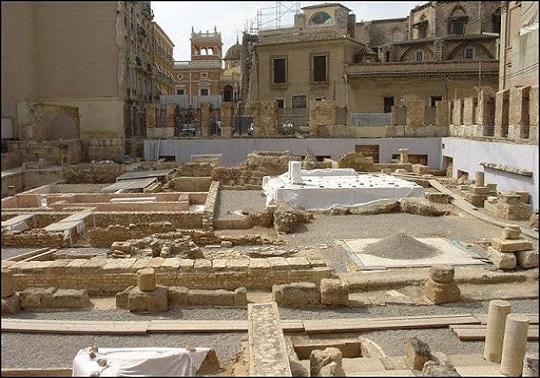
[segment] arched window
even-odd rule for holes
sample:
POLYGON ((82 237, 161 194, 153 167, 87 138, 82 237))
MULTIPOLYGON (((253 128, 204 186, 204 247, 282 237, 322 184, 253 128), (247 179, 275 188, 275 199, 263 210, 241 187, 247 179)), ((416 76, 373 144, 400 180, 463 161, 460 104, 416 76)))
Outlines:
POLYGON ((448 33, 450 34, 461 35, 465 34, 465 27, 468 21, 468 17, 465 12, 465 10, 460 6, 456 6, 453 10, 450 17, 448 19, 448 33))
POLYGON ((317 25, 328 24, 332 23, 332 19, 330 15, 328 13, 324 12, 319 12, 314 14, 311 18, 309 22, 309 25, 317 25))
POLYGON ((392 32, 392 42, 396 42, 403 41, 403 35, 402 31, 401 31, 397 29, 392 32))

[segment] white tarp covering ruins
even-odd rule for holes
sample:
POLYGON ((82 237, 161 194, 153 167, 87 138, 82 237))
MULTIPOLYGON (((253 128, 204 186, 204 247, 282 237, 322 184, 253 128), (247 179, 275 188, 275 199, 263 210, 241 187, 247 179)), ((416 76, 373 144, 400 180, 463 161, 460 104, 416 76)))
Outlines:
POLYGON ((194 376, 211 348, 195 348, 191 350, 183 348, 101 348, 92 355, 89 348, 79 350, 73 361, 73 376, 85 377, 96 376, 152 376, 156 377, 171 376, 194 376))
POLYGON ((263 181, 263 190, 267 198, 266 202, 268 206, 273 200, 287 202, 295 207, 310 210, 328 210, 335 206, 345 206, 349 207, 364 204, 383 199, 393 199, 400 200, 405 197, 424 197, 424 191, 420 185, 387 174, 359 174, 351 168, 300 170, 300 162, 289 162, 289 171, 277 177, 264 176, 263 181))

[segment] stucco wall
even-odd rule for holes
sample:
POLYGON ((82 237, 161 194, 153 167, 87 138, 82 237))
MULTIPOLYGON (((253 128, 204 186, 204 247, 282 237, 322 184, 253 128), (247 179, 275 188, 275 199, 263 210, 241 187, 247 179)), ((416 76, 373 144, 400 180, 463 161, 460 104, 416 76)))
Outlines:
POLYGON ((425 138, 379 138, 375 139, 363 138, 313 138, 305 139, 291 138, 269 139, 271 138, 216 140, 145 140, 144 155, 146 160, 151 160, 151 152, 159 142, 159 156, 175 156, 177 161, 190 161, 193 154, 209 154, 218 152, 222 154, 221 162, 225 166, 232 166, 245 161, 247 155, 254 151, 288 151, 294 155, 306 155, 310 148, 316 156, 329 156, 336 161, 343 153, 355 151, 355 145, 379 145, 379 162, 384 163, 391 162, 392 154, 398 154, 398 148, 408 148, 410 154, 428 155, 428 166, 438 169, 440 165, 440 137, 427 137, 425 138))
POLYGON ((453 167, 452 176, 457 179, 457 170, 468 172, 470 178, 474 179, 476 172, 481 171, 485 172, 485 183, 497 183, 497 191, 512 190, 524 190, 530 192, 533 208, 538 210, 539 206, 538 192, 539 182, 538 176, 539 168, 539 152, 538 145, 522 145, 507 143, 487 142, 448 137, 450 138, 442 138, 443 149, 441 155, 453 158, 453 167), (480 162, 492 163, 512 168, 516 168, 533 172, 533 176, 529 177, 504 171, 487 168, 479 165, 480 162))

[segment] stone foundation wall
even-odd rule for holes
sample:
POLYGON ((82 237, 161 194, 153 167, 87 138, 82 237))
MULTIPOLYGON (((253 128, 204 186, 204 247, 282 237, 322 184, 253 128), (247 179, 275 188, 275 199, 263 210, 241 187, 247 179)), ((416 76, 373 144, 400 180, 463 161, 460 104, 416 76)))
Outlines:
POLYGON ((153 222, 151 223, 141 223, 128 226, 124 226, 116 224, 110 225, 106 228, 100 227, 94 228, 87 231, 87 237, 92 247, 110 247, 114 242, 121 241, 125 241, 131 239, 137 239, 157 233, 162 233, 176 230, 170 222, 153 222))
POLYGON ((109 139, 87 139, 81 140, 82 148, 83 161, 91 161, 110 160, 118 162, 123 161, 125 150, 124 139, 120 138, 113 138, 109 139))
POLYGON ((204 209, 202 223, 202 228, 205 230, 213 231, 213 227, 214 215, 217 202, 217 198, 219 191, 220 181, 212 181, 207 196, 204 209))
POLYGON ((168 188, 174 191, 179 192, 207 192, 209 189, 212 182, 212 177, 187 177, 176 177, 170 181, 167 185, 168 188))
POLYGON ((217 289, 234 290, 239 287, 270 291, 273 284, 283 284, 291 282, 310 282, 320 285, 320 281, 325 278, 335 278, 335 274, 324 262, 302 258, 254 258, 239 260, 218 259, 214 260, 198 259, 194 260, 156 257, 143 259, 130 258, 126 259, 108 259, 104 258, 45 261, 23 262, 2 261, 2 267, 10 270, 13 274, 15 290, 22 291, 29 287, 53 287, 71 289, 86 289, 90 295, 112 295, 122 291, 133 285, 137 285, 137 270, 153 267, 156 273, 156 284, 166 286, 182 286, 191 289, 217 289))
POLYGON ((241 188, 252 189, 260 189, 262 185, 262 179, 265 175, 265 173, 260 171, 252 170, 245 166, 243 167, 217 167, 212 172, 212 180, 220 182, 223 189, 237 189, 241 188))
POLYGON ((116 178, 126 172, 126 166, 122 164, 107 163, 99 164, 93 164, 86 163, 78 165, 72 165, 63 167, 63 174, 67 184, 87 183, 89 184, 104 183, 112 183, 116 182, 116 178))
POLYGON ((35 247, 36 249, 45 247, 60 248, 69 246, 69 237, 61 233, 49 233, 41 229, 32 229, 25 232, 20 232, 2 231, 2 246, 7 247, 35 247))
POLYGON ((176 176, 197 177, 209 177, 212 175, 212 171, 215 167, 214 163, 204 162, 188 162, 176 167, 176 176))

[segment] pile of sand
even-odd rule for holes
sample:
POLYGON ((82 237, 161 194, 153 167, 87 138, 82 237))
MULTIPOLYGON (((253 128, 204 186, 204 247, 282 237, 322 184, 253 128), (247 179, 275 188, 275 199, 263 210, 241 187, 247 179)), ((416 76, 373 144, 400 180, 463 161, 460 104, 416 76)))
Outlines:
POLYGON ((434 247, 426 244, 404 233, 400 232, 384 238, 376 242, 366 245, 361 253, 389 259, 406 260, 410 260, 430 258, 436 256, 440 252, 434 247))

